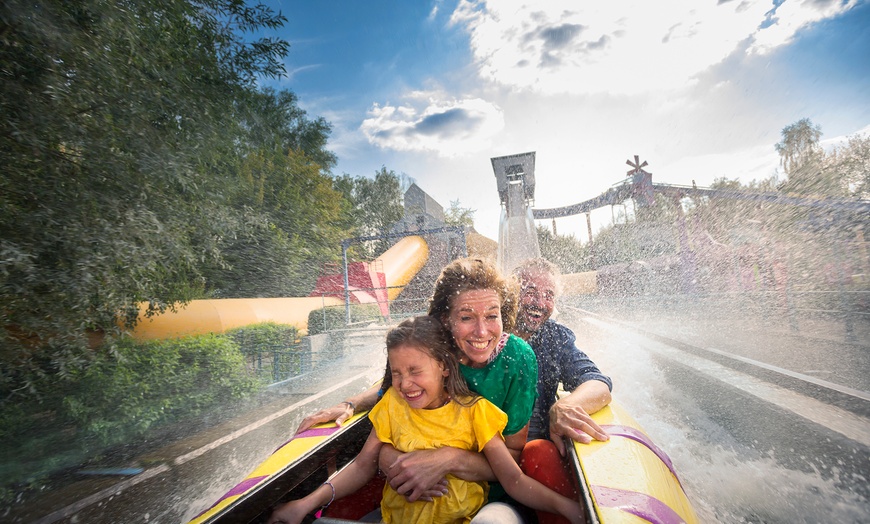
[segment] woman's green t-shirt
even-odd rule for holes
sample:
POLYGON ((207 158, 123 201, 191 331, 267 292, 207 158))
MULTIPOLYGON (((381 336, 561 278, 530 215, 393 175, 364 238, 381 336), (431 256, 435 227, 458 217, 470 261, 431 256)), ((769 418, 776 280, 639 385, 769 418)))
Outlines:
POLYGON ((503 349, 493 361, 482 368, 474 368, 464 365, 460 365, 461 372, 465 378, 471 390, 489 400, 508 415, 508 423, 503 433, 510 436, 521 430, 530 420, 537 395, 537 362, 534 352, 526 342, 514 335, 510 335, 503 349))
MULTIPOLYGON (((525 341, 514 335, 510 335, 504 347, 494 360, 482 368, 473 368, 460 364, 460 370, 471 390, 490 401, 507 414, 509 420, 502 434, 511 435, 523 429, 530 420, 537 395, 537 361, 534 352, 525 341)), ((489 501, 505 501, 508 497, 501 485, 495 482, 490 483, 489 501)))

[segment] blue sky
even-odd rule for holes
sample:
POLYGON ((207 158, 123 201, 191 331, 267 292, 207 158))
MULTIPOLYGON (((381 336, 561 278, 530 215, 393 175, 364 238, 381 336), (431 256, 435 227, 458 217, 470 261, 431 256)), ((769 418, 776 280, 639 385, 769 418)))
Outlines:
MULTIPOLYGON (((325 117, 334 127, 328 147, 339 156, 334 173, 370 177, 382 166, 409 177, 446 208, 454 200, 475 211, 475 228, 492 239, 498 238, 499 202, 490 157, 536 151, 536 208, 562 207, 595 197, 626 176, 626 160, 639 154, 656 182, 705 186, 722 176, 747 182, 772 176, 779 163, 774 147, 784 126, 806 117, 822 127, 824 141, 834 142, 858 133, 870 133, 870 2, 854 0, 755 1, 743 0, 670 0, 666 2, 603 0, 533 2, 458 0, 443 1, 264 0, 289 20, 276 34, 292 44, 286 62, 288 77, 263 83, 295 92, 308 115, 325 117)), ((572 233, 586 241, 584 217, 558 219, 559 233, 572 233)), ((593 214, 596 230, 612 218, 609 207, 593 214)))

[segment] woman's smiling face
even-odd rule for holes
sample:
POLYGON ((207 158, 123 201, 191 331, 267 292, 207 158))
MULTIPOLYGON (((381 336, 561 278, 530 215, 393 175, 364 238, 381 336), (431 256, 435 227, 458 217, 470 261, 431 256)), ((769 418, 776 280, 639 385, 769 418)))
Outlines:
POLYGON ((390 365, 392 385, 412 408, 419 409, 435 409, 444 405, 449 398, 444 386, 444 379, 448 374, 441 363, 436 360, 423 350, 415 346, 403 344, 388 351, 388 360, 390 365))
POLYGON ((461 360, 462 363, 471 367, 479 368, 486 365, 490 356, 496 348, 503 331, 500 298, 495 290, 469 290, 461 293, 451 300, 447 325, 454 339, 464 356, 461 360))

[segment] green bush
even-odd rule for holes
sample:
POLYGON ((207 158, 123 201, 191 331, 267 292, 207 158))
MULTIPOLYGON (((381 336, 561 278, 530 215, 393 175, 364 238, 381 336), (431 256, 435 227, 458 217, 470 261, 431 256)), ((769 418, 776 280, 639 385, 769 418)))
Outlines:
POLYGON ((299 341, 299 334, 297 329, 290 325, 267 322, 226 331, 226 335, 239 345, 242 353, 248 353, 253 350, 259 350, 275 348, 286 348, 295 347, 299 341))
MULTIPOLYGON (((338 329, 346 327, 346 313, 344 307, 327 307, 310 311, 308 318, 308 334, 313 335, 326 332, 333 329, 338 329)), ((351 323, 370 321, 378 321, 382 319, 380 309, 377 304, 353 304, 350 309, 351 323)))
POLYGON ((227 335, 239 345, 242 353, 247 360, 248 368, 253 370, 263 383, 273 383, 302 374, 305 370, 305 361, 304 356, 300 351, 298 331, 292 326, 268 322, 249 326, 229 331, 227 335))
POLYGON ((247 366, 237 344, 226 335, 206 335, 187 338, 140 343, 127 338, 119 342, 112 349, 104 348, 94 354, 92 363, 88 367, 71 372, 65 377, 46 373, 35 386, 50 393, 38 397, 0 404, 0 472, 5 486, 22 483, 78 464, 122 444, 133 445, 169 424, 205 414, 219 407, 251 395, 263 386, 247 366))
POLYGON ((259 388, 258 380, 246 369, 243 357, 237 344, 229 337, 221 335, 203 335, 185 338, 137 343, 127 339, 118 345, 116 356, 102 359, 82 373, 72 393, 63 399, 63 414, 79 431, 105 445, 111 445, 143 433, 153 427, 203 413, 207 409, 248 396, 259 388))

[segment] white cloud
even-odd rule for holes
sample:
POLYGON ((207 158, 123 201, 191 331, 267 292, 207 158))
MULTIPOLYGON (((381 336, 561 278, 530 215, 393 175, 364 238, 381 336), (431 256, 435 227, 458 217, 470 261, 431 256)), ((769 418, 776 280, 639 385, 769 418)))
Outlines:
POLYGON ((568 0, 529 4, 523 0, 502 0, 495 2, 480 0, 462 0, 451 18, 451 23, 464 26, 469 33, 474 57, 481 77, 495 83, 549 93, 587 93, 634 94, 658 90, 678 89, 692 84, 696 75, 723 60, 746 43, 751 43, 751 51, 761 53, 789 42, 797 31, 808 24, 838 15, 854 6, 855 0, 848 3, 787 0, 771 15, 772 3, 768 1, 671 0, 667 2, 652 2, 647 0, 582 2, 568 0))
POLYGON ((504 118, 502 110, 496 105, 478 98, 452 99, 442 99, 435 93, 414 92, 408 95, 402 105, 374 105, 360 127, 370 143, 382 148, 403 151, 429 151, 448 156, 484 150, 490 146, 492 138, 504 128, 504 118))
POLYGON ((812 24, 826 19, 833 18, 856 6, 858 0, 849 0, 845 1, 835 0, 820 1, 816 0, 788 0, 777 6, 770 16, 773 23, 766 27, 757 31, 754 35, 754 42, 748 51, 764 54, 777 47, 790 43, 795 35, 799 30, 812 24))

